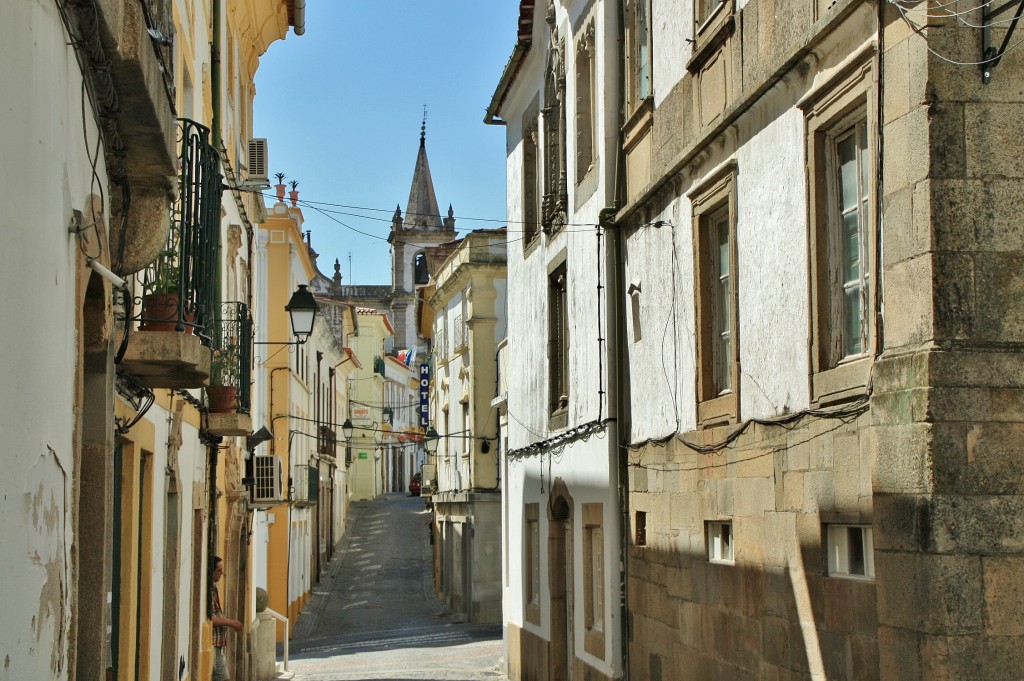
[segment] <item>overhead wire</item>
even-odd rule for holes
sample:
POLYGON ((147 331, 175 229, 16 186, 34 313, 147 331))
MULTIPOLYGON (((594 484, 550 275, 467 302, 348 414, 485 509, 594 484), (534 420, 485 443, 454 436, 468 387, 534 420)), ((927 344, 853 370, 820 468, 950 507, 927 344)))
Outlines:
MULTIPOLYGON (((1002 52, 994 56, 977 61, 964 61, 953 59, 942 54, 932 47, 928 42, 928 37, 922 27, 914 22, 908 15, 912 9, 901 4, 901 0, 888 0, 889 4, 895 7, 904 22, 913 32, 924 40, 926 49, 935 57, 948 63, 959 66, 982 66, 1000 61, 1007 53, 1024 43, 1024 37, 1005 48, 1002 52)), ((955 18, 966 26, 976 29, 984 30, 1005 22, 1001 20, 993 21, 988 24, 978 25, 969 23, 962 19, 962 14, 990 6, 993 2, 986 2, 972 10, 967 10, 960 12, 937 15, 924 15, 925 19, 938 19, 955 18)), ((1004 21, 1011 26, 1018 20, 1012 18, 1004 21)))

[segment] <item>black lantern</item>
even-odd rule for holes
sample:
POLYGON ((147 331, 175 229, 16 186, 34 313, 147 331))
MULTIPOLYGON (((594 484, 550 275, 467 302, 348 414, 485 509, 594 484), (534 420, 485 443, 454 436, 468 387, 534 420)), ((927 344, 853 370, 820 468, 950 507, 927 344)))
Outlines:
POLYGON ((289 314, 293 334, 297 340, 290 342, 262 341, 255 341, 253 345, 300 345, 305 344, 312 332, 315 320, 319 307, 312 293, 308 291, 306 285, 300 284, 285 307, 289 314))
POLYGON ((299 344, 304 343, 312 333, 315 319, 319 307, 313 295, 304 284, 300 284, 292 296, 285 308, 290 313, 292 332, 299 344))
POLYGON ((354 431, 354 427, 350 419, 347 418, 342 425, 342 432, 346 441, 351 441, 353 436, 354 431))

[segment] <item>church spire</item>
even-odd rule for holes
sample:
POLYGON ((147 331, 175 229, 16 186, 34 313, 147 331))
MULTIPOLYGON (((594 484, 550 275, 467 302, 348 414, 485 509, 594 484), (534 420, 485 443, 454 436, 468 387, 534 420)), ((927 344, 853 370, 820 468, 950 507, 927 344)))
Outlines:
POLYGON ((425 149, 426 106, 424 104, 424 116, 421 126, 420 143, 409 198, 406 209, 404 223, 405 229, 440 230, 444 228, 440 214, 425 149))

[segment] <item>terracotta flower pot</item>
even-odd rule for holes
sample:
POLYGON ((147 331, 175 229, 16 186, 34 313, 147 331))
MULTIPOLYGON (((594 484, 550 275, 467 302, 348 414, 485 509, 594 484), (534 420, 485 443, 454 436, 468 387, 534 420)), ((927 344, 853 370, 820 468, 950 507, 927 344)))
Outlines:
POLYGON ((194 333, 194 327, 190 325, 194 321, 196 316, 194 311, 181 311, 180 298, 177 293, 158 293, 147 295, 143 297, 139 331, 176 331, 179 319, 185 323, 185 332, 194 333))
POLYGON ((227 413, 234 412, 237 408, 237 387, 233 386, 210 386, 206 388, 209 411, 213 413, 227 413))

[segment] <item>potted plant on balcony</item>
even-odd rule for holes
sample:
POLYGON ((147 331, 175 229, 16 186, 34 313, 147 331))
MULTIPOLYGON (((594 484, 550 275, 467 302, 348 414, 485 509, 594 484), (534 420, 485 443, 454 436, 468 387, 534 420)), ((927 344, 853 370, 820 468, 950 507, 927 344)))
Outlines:
POLYGON ((278 201, 283 203, 286 189, 285 178, 285 174, 280 172, 274 174, 278 182, 275 186, 276 196, 278 201))
MULTIPOLYGON (((179 321, 192 322, 195 318, 195 312, 182 309, 179 281, 180 273, 177 265, 177 255, 173 246, 168 246, 159 255, 151 267, 152 276, 148 280, 142 300, 142 309, 139 330, 150 331, 175 331, 179 321)), ((192 333, 193 327, 186 324, 186 329, 192 333)))
POLYGON ((238 384, 240 372, 238 346, 233 343, 227 343, 222 348, 214 350, 211 363, 210 384, 206 389, 207 394, 209 411, 215 413, 225 413, 235 411, 237 407, 237 400, 238 384))
POLYGON ((291 189, 289 192, 289 196, 292 206, 296 206, 298 201, 299 193, 297 189, 299 182, 296 180, 291 180, 289 183, 291 189))

